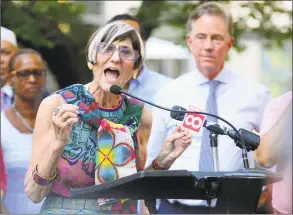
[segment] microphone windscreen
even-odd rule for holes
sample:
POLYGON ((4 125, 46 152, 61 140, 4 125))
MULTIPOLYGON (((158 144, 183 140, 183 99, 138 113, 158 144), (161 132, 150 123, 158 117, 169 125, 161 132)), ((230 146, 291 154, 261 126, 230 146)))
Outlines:
POLYGON ((110 88, 110 92, 113 94, 118 95, 122 93, 122 88, 120 86, 116 85, 112 85, 110 88))
MULTIPOLYGON (((185 114, 186 113, 180 113, 173 111, 171 111, 170 115, 171 117, 172 118, 176 120, 183 121, 185 114)), ((176 105, 172 107, 172 110, 185 111, 188 111, 184 108, 176 105)))
POLYGON ((254 133, 241 128, 240 130, 239 128, 239 133, 242 137, 245 143, 246 147, 253 151, 257 149, 260 143, 260 136, 254 133))

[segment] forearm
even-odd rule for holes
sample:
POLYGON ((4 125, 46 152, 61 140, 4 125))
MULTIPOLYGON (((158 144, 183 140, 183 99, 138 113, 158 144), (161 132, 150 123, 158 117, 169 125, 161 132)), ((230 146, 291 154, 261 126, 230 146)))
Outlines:
POLYGON ((57 165, 58 161, 59 160, 64 149, 56 146, 58 145, 57 140, 53 141, 52 141, 45 153, 44 155, 39 162, 35 164, 31 164, 27 172, 24 185, 25 187, 25 192, 30 199, 34 202, 36 203, 40 202, 49 194, 51 190, 52 184, 46 185, 47 186, 37 184, 33 179, 32 174, 33 170, 38 166, 38 174, 43 178, 52 178, 56 172, 57 165))
POLYGON ((157 166, 157 168, 153 166, 153 163, 152 163, 146 168, 144 169, 147 170, 154 170, 161 169, 168 170, 174 162, 177 159, 174 157, 168 157, 168 153, 166 153, 162 150, 155 159, 156 164, 157 166))
POLYGON ((280 151, 280 144, 278 144, 278 141, 276 142, 273 141, 273 135, 277 135, 276 134, 268 132, 261 137, 260 144, 256 152, 256 154, 257 162, 262 166, 266 168, 270 168, 274 166, 276 163, 278 152, 276 151, 280 151))
POLYGON ((285 139, 284 138, 285 134, 288 129, 286 127, 288 119, 289 121, 292 118, 288 118, 288 114, 291 109, 292 108, 287 107, 285 111, 268 132, 264 134, 261 138, 259 147, 256 152, 256 157, 259 164, 267 168, 269 168, 275 165, 282 154, 285 139))

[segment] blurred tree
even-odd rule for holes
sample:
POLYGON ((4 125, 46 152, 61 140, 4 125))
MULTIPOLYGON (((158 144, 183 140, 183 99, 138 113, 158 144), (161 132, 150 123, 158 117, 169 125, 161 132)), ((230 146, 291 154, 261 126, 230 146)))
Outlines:
MULTIPOLYGON (((235 37, 234 49, 239 53, 245 50, 245 46, 240 39, 246 34, 256 35, 259 40, 265 47, 263 58, 263 73, 260 81, 268 87, 271 91, 272 96, 277 96, 292 89, 292 48, 287 52, 288 44, 292 47, 292 8, 284 6, 284 1, 216 1, 226 4, 230 7, 234 23, 234 39, 235 37), (275 62, 273 61, 278 61, 278 66, 275 62)), ((176 34, 174 42, 186 47, 187 45, 185 41, 186 31, 186 23, 190 14, 195 7, 207 1, 152 1, 144 0, 139 8, 133 8, 129 11, 140 20, 145 31, 146 39, 152 34, 152 32, 162 26, 167 26, 172 28, 176 34)))
MULTIPOLYGON (((225 3, 229 6, 234 5, 237 11, 232 12, 234 20, 234 25, 235 49, 239 52, 244 50, 245 46, 238 41, 244 33, 256 33, 263 41, 265 46, 269 48, 275 46, 281 47, 286 40, 292 40, 292 11, 288 8, 283 7, 281 1, 217 1, 220 2, 225 3), (278 16, 288 20, 288 24, 282 26, 274 19, 278 16)), ((150 36, 153 30, 160 26, 170 26, 174 28, 174 30, 181 32, 181 36, 176 43, 178 43, 185 46, 185 37, 186 33, 185 28, 188 17, 193 9, 200 4, 208 1, 146 1, 144 0, 140 8, 133 8, 129 11, 142 21, 142 24, 145 28, 146 37, 150 36)))
POLYGON ((88 26, 83 23, 80 16, 86 11, 82 4, 65 1, 39 1, 33 0, 31 1, 1 1, 1 25, 13 30, 17 36, 18 42, 20 46, 33 48, 41 52, 41 53, 48 63, 50 69, 55 76, 60 87, 64 87, 74 83, 84 83, 90 80, 92 76, 91 72, 86 68, 85 52, 85 48, 88 38, 94 30, 93 26, 88 26))
MULTIPOLYGON (((39 50, 47 61, 52 73, 56 76, 59 87, 64 87, 74 83, 85 83, 91 79, 92 74, 86 66, 85 53, 85 47, 89 37, 96 27, 85 25, 81 18, 86 11, 86 7, 77 1, 66 0, 36 1, 38 0, 24 1, 20 1, 6 0, 1 2, 1 25, 13 30, 16 34, 21 46, 33 48, 39 50)), ((280 6, 281 1, 220 1, 231 5, 236 3, 239 10, 233 14, 235 30, 235 48, 239 53, 246 47, 238 41, 244 33, 256 33, 267 47, 278 47, 282 46, 284 41, 289 39, 292 40, 292 10, 280 6), (273 17, 278 15, 289 18, 289 24, 282 26, 275 22, 273 17)), ((206 1, 143 1, 140 8, 132 9, 131 13, 135 15, 141 20, 145 30, 145 35, 146 39, 151 35, 154 30, 161 26, 169 26, 173 27, 175 31, 180 33, 177 43, 185 45, 185 25, 189 14, 196 6, 206 1)))

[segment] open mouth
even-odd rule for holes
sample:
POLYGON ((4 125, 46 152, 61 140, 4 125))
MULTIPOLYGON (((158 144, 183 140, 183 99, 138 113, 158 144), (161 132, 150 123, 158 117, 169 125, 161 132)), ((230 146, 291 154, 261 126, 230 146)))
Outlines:
POLYGON ((114 81, 118 79, 120 75, 120 73, 118 69, 111 67, 106 69, 105 68, 104 73, 108 80, 109 79, 110 81, 114 81))

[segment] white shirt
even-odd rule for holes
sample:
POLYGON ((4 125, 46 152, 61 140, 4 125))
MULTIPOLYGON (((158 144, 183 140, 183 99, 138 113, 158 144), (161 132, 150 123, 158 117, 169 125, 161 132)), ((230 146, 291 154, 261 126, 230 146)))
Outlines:
MULTIPOLYGON (((215 79, 221 82, 220 86, 217 89, 216 95, 218 110, 218 115, 231 123, 236 129, 243 128, 250 131, 254 129, 258 132, 260 125, 264 109, 270 98, 270 93, 264 86, 250 81, 246 79, 239 74, 231 72, 228 68, 224 68, 215 79)), ((186 108, 190 105, 195 105, 200 108, 205 109, 205 105, 208 97, 209 91, 208 80, 201 73, 196 70, 188 73, 176 79, 160 90, 155 97, 155 103, 170 108, 174 105, 178 105, 186 108)), ((177 124, 182 123, 171 118, 169 112, 154 108, 153 113, 153 123, 150 138, 148 143, 146 167, 150 165, 152 161, 159 153, 166 138, 173 131, 177 124)), ((218 135, 218 153, 219 157, 220 171, 232 171, 244 168, 242 158, 241 149, 237 147, 233 140, 227 136, 218 135)), ((170 170, 180 170, 185 169, 191 171, 198 171, 202 131, 203 127, 200 132, 193 135, 193 139, 192 143, 180 157, 171 166, 170 170)), ((179 203, 190 205, 207 205, 206 201, 198 200, 178 200, 179 203)), ((254 167, 253 154, 250 152, 248 156, 250 167, 254 167)), ((218 119, 218 124, 221 124, 229 128, 229 126, 218 119)), ((214 206, 215 200, 212 204, 214 206)))
POLYGON ((4 163, 6 171, 7 179, 7 188, 4 200, 4 203, 8 209, 10 213, 15 214, 35 214, 39 213, 42 203, 35 204, 30 200, 24 192, 24 180, 29 164, 31 156, 32 142, 32 134, 22 133, 15 128, 7 118, 4 112, 1 112, 1 145, 3 152, 4 163))

